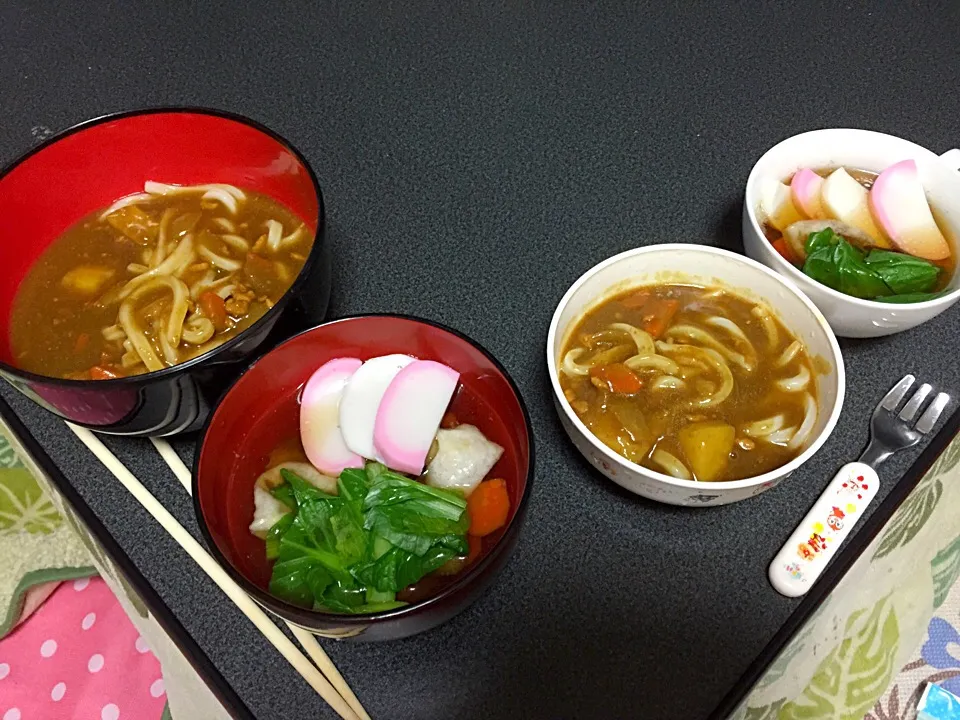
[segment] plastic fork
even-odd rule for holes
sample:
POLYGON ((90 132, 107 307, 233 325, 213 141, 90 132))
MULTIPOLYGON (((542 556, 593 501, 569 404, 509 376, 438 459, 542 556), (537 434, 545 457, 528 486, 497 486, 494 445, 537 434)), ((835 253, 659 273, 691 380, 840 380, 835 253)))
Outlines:
POLYGON ((901 409, 901 404, 916 381, 914 376, 908 374, 893 387, 880 402, 872 415, 870 442, 858 461, 847 464, 840 470, 772 561, 768 573, 771 584, 780 593, 788 597, 797 597, 806 593, 819 577, 833 555, 860 518, 877 492, 879 483, 876 467, 894 453, 914 446, 935 427, 951 398, 945 393, 939 393, 927 404, 933 389, 929 384, 921 384, 901 409))

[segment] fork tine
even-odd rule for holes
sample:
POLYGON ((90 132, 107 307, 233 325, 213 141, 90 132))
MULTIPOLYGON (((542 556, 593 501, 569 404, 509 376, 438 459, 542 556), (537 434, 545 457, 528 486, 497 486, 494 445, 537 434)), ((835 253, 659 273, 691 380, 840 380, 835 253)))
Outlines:
POLYGON ((880 406, 892 412, 894 412, 916 379, 912 374, 908 374, 897 383, 887 394, 880 403, 880 406))
POLYGON ((908 401, 900 413, 899 418, 907 422, 912 421, 925 401, 927 397, 932 390, 932 386, 928 384, 923 383, 908 401))
POLYGON ((926 434, 931 431, 936 424, 950 399, 949 395, 945 393, 939 393, 930 404, 915 426, 916 431, 926 434))

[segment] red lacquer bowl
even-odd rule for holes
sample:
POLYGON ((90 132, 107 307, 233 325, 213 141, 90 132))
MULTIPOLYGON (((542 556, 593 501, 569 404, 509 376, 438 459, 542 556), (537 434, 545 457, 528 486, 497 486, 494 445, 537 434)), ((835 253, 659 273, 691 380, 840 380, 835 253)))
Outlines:
POLYGON ((213 401, 251 358, 264 350, 278 333, 284 337, 321 320, 326 310, 330 286, 329 264, 325 259, 323 199, 316 178, 304 157, 286 140, 260 124, 240 116, 204 109, 159 109, 118 114, 92 120, 55 135, 0 172, 0 352, 0 375, 36 402, 67 419, 103 432, 132 435, 161 435, 198 428, 206 418, 213 401), (96 381, 63 380, 19 370, 9 344, 10 309, 21 281, 33 263, 62 232, 88 214, 124 196, 141 191, 146 180, 182 184, 222 182, 270 195, 298 214, 316 238, 306 264, 287 293, 260 320, 228 342, 193 360, 156 372, 114 380, 96 381), (306 318, 288 322, 292 306, 306 318), (283 314, 284 321, 271 336, 283 314))
POLYGON ((327 637, 385 640, 409 636, 435 627, 464 609, 485 590, 505 564, 514 547, 531 490, 534 461, 533 436, 527 411, 517 388, 502 366, 487 351, 456 331, 418 319, 393 315, 372 315, 347 318, 320 325, 286 341, 253 364, 230 389, 216 409, 197 445, 192 493, 199 526, 214 555, 238 583, 267 609, 284 619, 327 637), (266 469, 269 452, 285 439, 299 436, 299 393, 311 374, 326 361, 339 357, 369 358, 398 352, 445 363, 460 372, 461 385, 451 407, 462 422, 474 423, 487 437, 504 447, 504 453, 491 474, 506 479, 512 505, 506 526, 484 540, 482 555, 451 582, 429 598, 393 611, 355 616, 318 612, 291 605, 266 592, 271 571, 262 542, 247 530, 253 518, 253 488, 256 478, 266 469))

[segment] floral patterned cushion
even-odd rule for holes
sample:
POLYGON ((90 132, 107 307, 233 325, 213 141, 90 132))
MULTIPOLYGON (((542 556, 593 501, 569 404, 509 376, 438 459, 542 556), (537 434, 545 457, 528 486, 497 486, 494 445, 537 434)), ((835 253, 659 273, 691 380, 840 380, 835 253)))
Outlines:
POLYGON ((960 437, 951 443, 834 590, 789 643, 734 713, 734 720, 890 720, 916 717, 915 706, 926 682, 937 682, 954 691, 960 690, 960 590, 955 589, 960 570, 960 437))

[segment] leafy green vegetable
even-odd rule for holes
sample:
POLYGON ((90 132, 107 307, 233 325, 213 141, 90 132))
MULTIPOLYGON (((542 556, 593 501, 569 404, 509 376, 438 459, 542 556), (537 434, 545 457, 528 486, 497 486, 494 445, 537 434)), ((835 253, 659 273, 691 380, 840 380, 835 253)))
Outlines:
POLYGON ((315 596, 314 592, 315 584, 308 582, 308 575, 319 569, 311 559, 305 556, 299 556, 276 562, 269 585, 269 591, 278 597, 294 604, 308 607, 313 605, 315 596))
POLYGON ((454 493, 433 488, 387 471, 381 473, 364 500, 365 517, 364 527, 389 541, 393 545, 420 556, 424 555, 432 546, 441 545, 463 554, 469 551, 465 537, 469 524, 469 516, 465 513, 466 501, 463 497, 454 493))
POLYGON ((381 474, 371 488, 364 501, 363 506, 365 510, 377 507, 400 505, 432 517, 456 520, 460 518, 467 504, 466 499, 459 494, 431 487, 391 472, 387 471, 381 474))
POLYGON ((281 519, 267 533, 267 558, 275 560, 269 588, 272 593, 294 604, 345 613, 373 612, 402 606, 394 593, 416 582, 451 559, 468 555, 466 500, 459 494, 432 488, 387 470, 384 466, 372 462, 363 470, 345 469, 338 479, 338 495, 326 494, 287 469, 280 471, 284 483, 271 492, 295 510, 281 519))
POLYGON ((876 273, 866 264, 863 253, 828 227, 816 233, 811 233, 806 244, 807 258, 802 269, 805 274, 823 284, 845 294, 866 299, 889 295, 893 292, 876 273))
POLYGON ((316 536, 321 532, 309 525, 310 518, 305 518, 301 509, 291 526, 280 538, 280 546, 278 562, 282 562, 303 557, 308 557, 315 563, 323 567, 335 577, 344 578, 349 576, 346 565, 334 550, 325 545, 323 541, 316 536))
POLYGON ((929 293, 935 286, 942 269, 931 262, 905 254, 886 250, 872 249, 865 254, 829 227, 808 236, 805 247, 808 256, 801 269, 806 275, 831 288, 855 297, 893 303, 910 303, 931 299, 935 296, 929 293))
POLYGON ((424 555, 432 546, 439 545, 450 548, 462 554, 470 552, 465 536, 469 523, 469 518, 465 512, 460 521, 453 521, 441 518, 434 518, 412 512, 407 508, 395 506, 390 506, 375 509, 366 515, 365 528, 381 536, 397 547, 402 548, 417 555, 424 555))
POLYGON ((940 267, 926 260, 905 254, 891 251, 873 249, 866 256, 864 260, 868 267, 882 279, 895 295, 899 295, 929 292, 936 284, 941 271, 940 267))
POLYGON ((396 597, 396 593, 391 591, 385 592, 376 590, 375 588, 367 587, 366 594, 366 604, 377 603, 386 603, 395 601, 396 597))
POLYGON ((338 480, 339 496, 341 499, 350 503, 357 508, 358 512, 362 509, 363 503, 369 489, 369 483, 365 471, 354 469, 346 469, 341 474, 338 480))
POLYGON ((364 469, 370 483, 374 482, 382 473, 387 471, 387 467, 382 464, 377 462, 368 462, 364 469))
POLYGON ((310 484, 295 473, 287 469, 281 469, 280 473, 282 478, 291 488, 297 504, 317 500, 327 500, 338 497, 324 492, 310 484))
POLYGON ((438 546, 428 550, 424 555, 420 556, 398 547, 393 548, 375 561, 359 565, 353 569, 354 575, 360 582, 381 592, 391 591, 396 592, 416 582, 429 573, 434 571, 450 560, 458 556, 457 552, 448 548, 438 546))
POLYGON ((325 589, 322 603, 325 607, 338 612, 352 612, 354 608, 366 603, 366 588, 358 584, 352 576, 349 580, 336 581, 325 589))
POLYGON ((285 483, 274 488, 270 492, 275 498, 292 509, 296 509, 297 503, 291 486, 285 483))
POLYGON ((265 539, 266 545, 266 555, 267 559, 275 559, 279 557, 280 545, 280 540, 293 523, 294 519, 294 514, 286 514, 270 528, 265 539))

